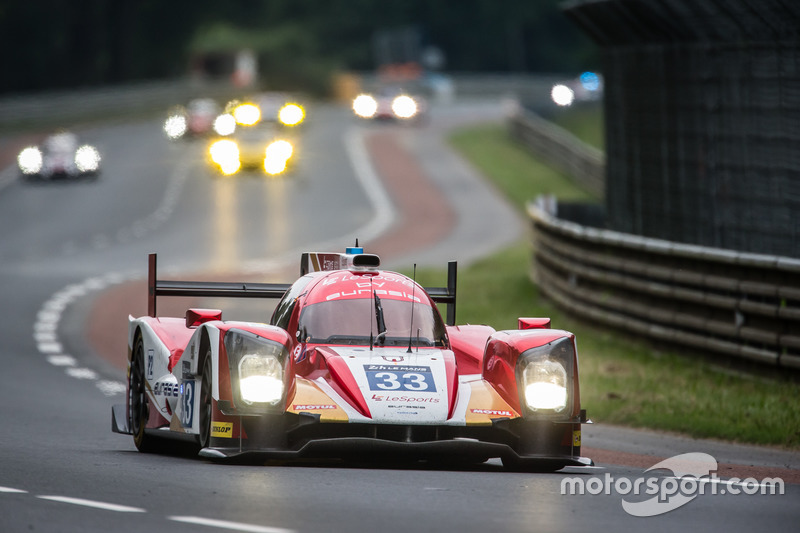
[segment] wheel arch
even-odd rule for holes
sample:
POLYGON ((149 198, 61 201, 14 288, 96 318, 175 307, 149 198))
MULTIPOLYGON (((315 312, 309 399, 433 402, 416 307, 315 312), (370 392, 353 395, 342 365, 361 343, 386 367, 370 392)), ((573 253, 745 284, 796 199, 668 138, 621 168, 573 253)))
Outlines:
POLYGON ((201 375, 204 363, 207 357, 211 357, 212 377, 212 395, 214 399, 219 400, 220 396, 219 385, 220 367, 220 344, 222 333, 218 328, 207 325, 202 325, 198 336, 199 343, 197 346, 197 365, 195 371, 196 375, 201 375))

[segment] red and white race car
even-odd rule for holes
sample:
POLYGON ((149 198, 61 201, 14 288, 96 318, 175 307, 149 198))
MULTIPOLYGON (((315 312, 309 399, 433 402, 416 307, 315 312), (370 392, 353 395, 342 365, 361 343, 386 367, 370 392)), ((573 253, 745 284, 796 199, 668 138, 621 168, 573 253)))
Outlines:
POLYGON ((580 405, 577 352, 573 333, 549 328, 549 319, 520 318, 519 330, 497 331, 486 325, 455 325, 456 263, 450 262, 447 287, 424 289, 408 276, 380 269, 378 257, 350 247, 345 253, 303 253, 300 278, 292 284, 193 282, 157 280, 155 254, 150 255, 149 316, 129 319, 128 392, 126 402, 112 408, 112 430, 132 435, 139 451, 159 451, 169 446, 169 438, 183 440, 205 457, 215 461, 314 458, 360 458, 370 454, 388 458, 481 462, 498 456, 509 468, 538 471, 590 465, 592 461, 580 456, 581 424, 587 419, 580 405), (156 317, 156 296, 184 296, 280 298, 269 323, 223 321, 220 310, 189 308, 184 318, 156 317), (447 306, 447 324, 435 306, 437 301, 447 306))

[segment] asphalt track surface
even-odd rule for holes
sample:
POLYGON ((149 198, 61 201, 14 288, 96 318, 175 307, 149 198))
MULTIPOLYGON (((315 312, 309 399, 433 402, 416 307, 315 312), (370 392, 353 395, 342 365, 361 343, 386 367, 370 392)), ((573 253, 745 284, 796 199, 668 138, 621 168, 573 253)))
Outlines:
MULTIPOLYGON (((261 466, 217 465, 195 458, 137 453, 130 437, 110 433, 110 405, 122 401, 125 313, 142 314, 145 303, 141 285, 148 252, 158 252, 161 268, 178 277, 248 275, 271 281, 296 270, 299 250, 340 249, 357 238, 382 254, 388 266, 439 265, 452 258, 464 264, 520 238, 525 226, 467 164, 447 149, 441 135, 451 126, 499 117, 500 103, 472 103, 434 107, 430 123, 417 129, 356 123, 344 109, 324 106, 310 110, 293 175, 271 181, 253 175, 220 180, 203 165, 202 142, 166 143, 155 121, 99 126, 80 132, 86 141, 98 144, 104 156, 104 172, 98 181, 30 184, 18 179, 12 167, 0 171, 0 292, 2 296, 0 398, 0 532, 188 531, 436 531, 721 530, 732 531, 795 530, 799 518, 798 454, 598 426, 584 428, 584 450, 599 466, 545 474, 506 472, 495 459, 479 466, 311 463, 261 466), (675 481, 669 471, 643 472, 660 460, 685 452, 704 452, 717 458, 721 480, 677 509, 650 517, 634 517, 622 507, 625 501, 643 502, 647 496, 621 495, 627 483, 653 476, 667 492, 675 481), (747 495, 730 477, 762 479, 768 475, 786 477, 785 495, 747 495), (563 481, 575 478, 589 485, 584 495, 562 495, 563 481), (438 207, 434 219, 422 216, 438 207)), ((232 309, 246 318, 266 320, 269 312, 249 305, 232 309)))

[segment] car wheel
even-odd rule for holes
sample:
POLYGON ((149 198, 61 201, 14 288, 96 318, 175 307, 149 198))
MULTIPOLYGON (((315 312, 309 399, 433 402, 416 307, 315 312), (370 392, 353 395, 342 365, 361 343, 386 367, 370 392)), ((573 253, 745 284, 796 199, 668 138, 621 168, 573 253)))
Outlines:
POLYGON ((211 435, 212 403, 212 375, 211 350, 209 349, 204 360, 200 392, 199 421, 199 444, 201 449, 209 447, 211 435))
POLYGON ((128 390, 129 420, 137 449, 141 452, 150 452, 155 451, 154 438, 146 434, 145 428, 149 418, 149 403, 146 391, 144 349, 142 337, 138 337, 135 344, 129 379, 128 390))

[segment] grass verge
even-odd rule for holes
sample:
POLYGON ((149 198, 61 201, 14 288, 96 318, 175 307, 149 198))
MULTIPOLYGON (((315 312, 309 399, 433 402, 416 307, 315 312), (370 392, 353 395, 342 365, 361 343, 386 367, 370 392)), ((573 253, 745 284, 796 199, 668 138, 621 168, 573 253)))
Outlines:
MULTIPOLYGON (((595 327, 567 316, 539 294, 538 288, 530 281, 530 243, 523 242, 459 271, 458 323, 490 324, 497 329, 515 328, 518 316, 550 316, 555 327, 572 331, 577 335, 580 358, 582 404, 596 422, 664 430, 699 437, 800 449, 800 383, 779 377, 759 377, 735 371, 698 354, 687 354, 655 348, 648 342, 631 338, 622 332, 595 327)), ((507 135, 503 125, 487 125, 456 132, 450 142, 522 210, 527 200, 541 193, 552 193, 563 199, 586 199, 591 198, 562 175, 539 163, 507 135)), ((428 270, 416 273, 421 284, 440 285, 445 275, 442 271, 428 270)))
POLYGON ((556 110, 549 119, 556 124, 570 132, 584 142, 604 151, 605 142, 603 110, 601 102, 592 102, 590 103, 584 103, 556 110))

